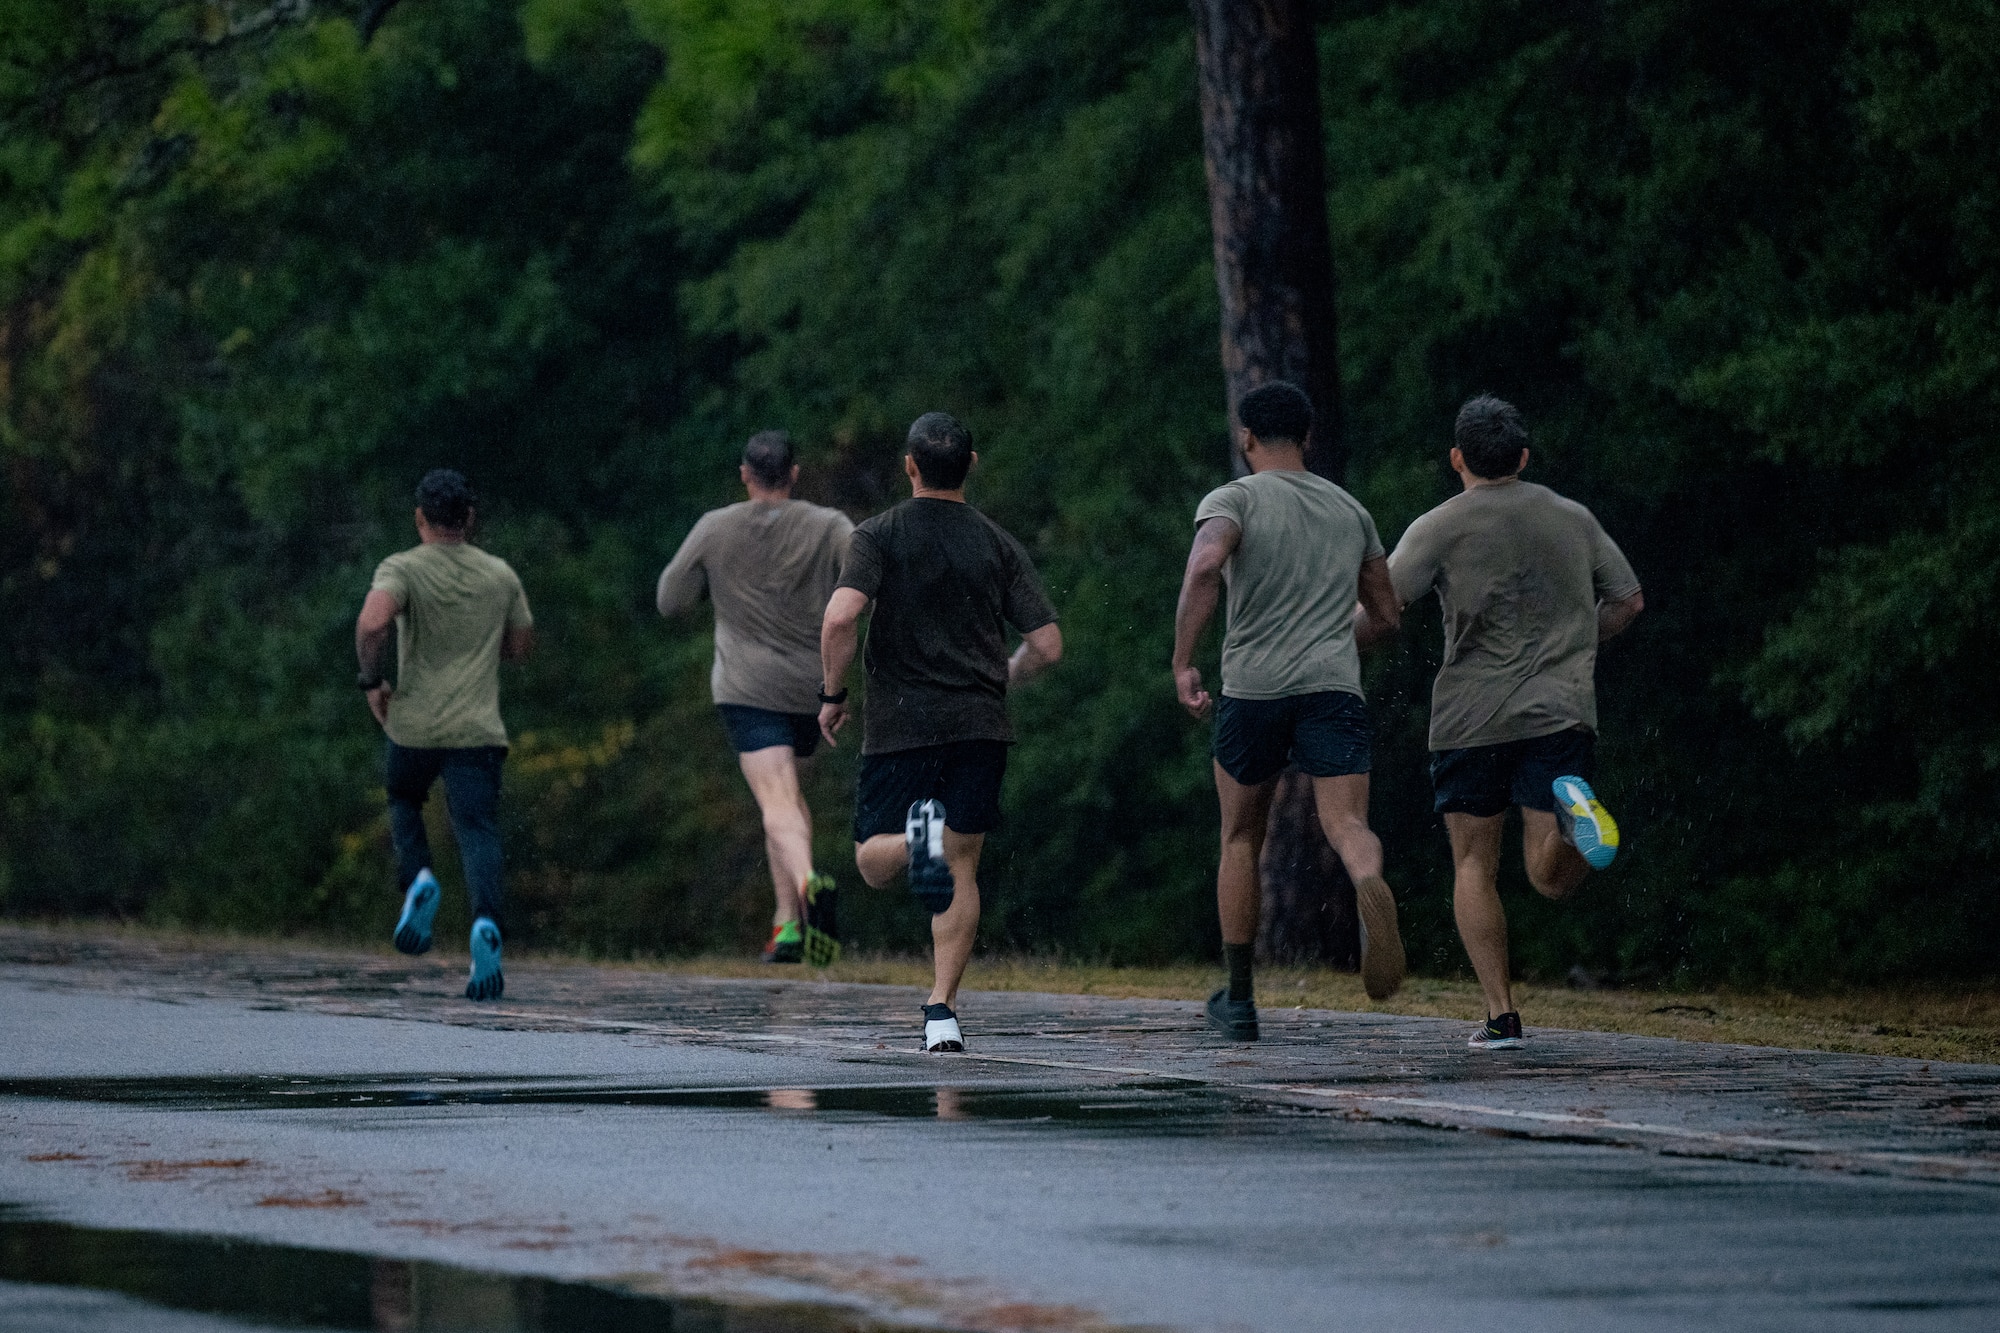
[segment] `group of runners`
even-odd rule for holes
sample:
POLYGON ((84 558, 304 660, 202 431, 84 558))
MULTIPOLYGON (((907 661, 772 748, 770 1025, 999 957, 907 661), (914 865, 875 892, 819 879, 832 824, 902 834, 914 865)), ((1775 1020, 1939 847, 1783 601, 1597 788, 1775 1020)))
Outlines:
MULTIPOLYGON (((1451 837, 1456 922, 1486 998, 1488 1021, 1468 1039, 1475 1050, 1521 1045, 1497 875, 1506 810, 1521 807, 1527 877, 1542 895, 1562 899, 1616 855, 1618 828, 1593 791, 1596 645, 1627 627, 1644 605, 1630 566, 1587 508, 1520 478, 1529 458, 1527 432, 1512 405, 1483 395, 1459 411, 1450 457, 1464 490, 1415 521, 1386 556, 1371 515, 1350 493, 1306 468, 1314 411, 1302 390, 1278 381, 1243 396, 1233 431, 1247 472, 1202 499, 1176 614, 1172 666, 1179 701, 1196 718, 1214 717, 1213 764, 1222 827, 1217 891, 1227 982, 1207 1003, 1207 1021, 1229 1039, 1256 1040, 1253 959, 1261 909, 1259 861, 1278 780, 1289 766, 1310 777, 1320 825, 1355 885, 1365 990, 1379 1000, 1399 988, 1406 968, 1395 903, 1368 815, 1373 732, 1362 691, 1359 654, 1396 636, 1404 607, 1436 591, 1446 638, 1433 698, 1429 745, 1436 806, 1451 837), (1193 659, 1219 604, 1226 606, 1219 698, 1206 691, 1193 659)), ((655 602, 663 617, 687 615, 706 597, 715 610, 712 696, 762 817, 775 903, 765 962, 830 964, 840 953, 835 880, 816 866, 799 766, 850 721, 848 681, 859 650, 868 682, 852 830, 857 868, 878 889, 902 876, 931 919, 935 979, 923 1011, 923 1050, 963 1051, 956 999, 980 921, 978 866, 985 836, 997 827, 1011 731, 1007 693, 1062 658, 1058 618, 1025 546, 965 501, 966 479, 979 460, 968 429, 947 413, 930 412, 911 425, 903 464, 912 498, 856 526, 841 512, 793 498, 799 470, 789 436, 770 430, 750 437, 738 472, 748 499, 702 516, 659 578, 655 602)), ((419 545, 382 561, 355 627, 362 689, 387 736, 386 785, 403 908, 393 939, 406 954, 427 951, 440 896, 421 813, 431 787, 442 778, 472 904, 470 999, 502 994, 501 861, 496 815, 507 737, 499 712, 498 663, 533 650, 532 612, 512 568, 468 543, 474 497, 461 474, 441 469, 425 476, 416 493, 419 545), (399 631, 395 684, 380 669, 391 625, 399 631)))

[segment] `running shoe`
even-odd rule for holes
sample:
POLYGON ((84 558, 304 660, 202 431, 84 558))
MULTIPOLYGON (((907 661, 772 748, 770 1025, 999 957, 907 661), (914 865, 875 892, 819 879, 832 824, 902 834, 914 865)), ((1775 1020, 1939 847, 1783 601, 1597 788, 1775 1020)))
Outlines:
POLYGON ((954 883, 944 853, 945 812, 941 802, 931 799, 913 803, 909 808, 906 824, 906 839, 909 855, 908 876, 911 892, 924 907, 935 916, 950 908, 954 895, 954 883))
POLYGON ((1562 835, 1572 843, 1590 866, 1601 870, 1612 864, 1620 844, 1620 834, 1616 823, 1585 780, 1572 774, 1555 778, 1552 787, 1556 800, 1555 812, 1562 835))
POLYGON ((1490 1017, 1483 1026, 1468 1039, 1468 1048, 1474 1050, 1493 1050, 1516 1049, 1521 1047, 1523 1039, 1521 1023, 1517 1012, 1511 1012, 1495 1017, 1490 1017))
POLYGON ((1214 993, 1207 1001, 1205 1011, 1207 1022, 1232 1041, 1254 1042, 1260 1038, 1256 1007, 1253 1000, 1230 1001, 1226 987, 1214 993))
POLYGON ((768 964, 797 964, 803 957, 804 934, 797 920, 790 920, 774 926, 771 937, 761 956, 761 961, 768 964))
POLYGON ((470 941, 473 963, 465 993, 467 998, 476 1001, 500 999, 504 989, 504 979, 501 968, 502 944, 499 928, 491 918, 482 917, 476 920, 472 928, 470 941))
POLYGON ((1380 876, 1370 876, 1355 885, 1361 937, 1360 969, 1366 993, 1373 1000, 1383 1000, 1393 995, 1400 987, 1405 976, 1406 959, 1398 928, 1396 904, 1389 886, 1380 876))
POLYGON ((404 906, 393 936, 395 948, 407 955, 420 955, 428 951, 432 944, 432 926, 441 897, 439 884, 428 867, 418 872, 407 891, 404 906))
POLYGON ((804 931, 803 952, 805 961, 815 967, 827 967, 838 961, 841 950, 837 927, 837 889, 832 876, 816 872, 807 878, 803 887, 804 931))
POLYGON ((925 1004, 923 1011, 925 1020, 924 1049, 926 1053, 955 1053, 964 1051, 963 1035, 954 1011, 946 1003, 925 1004))

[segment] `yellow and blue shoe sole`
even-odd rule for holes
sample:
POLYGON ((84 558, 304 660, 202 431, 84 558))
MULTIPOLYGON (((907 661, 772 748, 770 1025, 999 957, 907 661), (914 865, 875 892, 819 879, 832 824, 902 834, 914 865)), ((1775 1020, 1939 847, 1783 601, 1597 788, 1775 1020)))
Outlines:
POLYGON ((1570 832, 1573 843, 1589 865, 1600 870, 1612 865, 1620 846, 1620 834, 1617 824, 1586 781, 1579 777, 1568 775, 1556 778, 1552 785, 1556 801, 1571 820, 1570 832))

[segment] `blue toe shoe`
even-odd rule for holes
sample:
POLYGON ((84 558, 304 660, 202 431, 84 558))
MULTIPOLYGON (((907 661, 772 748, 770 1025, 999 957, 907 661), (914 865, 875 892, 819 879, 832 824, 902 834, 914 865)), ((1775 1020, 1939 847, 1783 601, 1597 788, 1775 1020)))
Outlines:
POLYGON ((420 955, 428 951, 432 944, 432 925, 440 900, 440 887, 429 868, 425 868, 418 873, 407 891, 404 906, 394 933, 394 946, 405 954, 420 955))
POLYGON ((478 1001, 499 999, 504 989, 504 979, 501 968, 502 948, 501 935, 496 923, 489 918, 481 917, 474 923, 471 933, 472 970, 465 992, 467 999, 478 1001))
POLYGON ((1559 828, 1592 868, 1601 870, 1608 867, 1616 857, 1620 846, 1620 834, 1617 824, 1586 781, 1579 776, 1565 775, 1555 779, 1553 785, 1559 828))

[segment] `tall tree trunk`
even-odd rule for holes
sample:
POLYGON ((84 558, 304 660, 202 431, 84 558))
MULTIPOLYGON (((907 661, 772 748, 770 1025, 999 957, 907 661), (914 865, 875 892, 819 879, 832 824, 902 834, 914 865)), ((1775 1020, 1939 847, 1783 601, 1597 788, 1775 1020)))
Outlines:
MULTIPOLYGON (((1334 277, 1325 201, 1324 151, 1314 27, 1308 0, 1190 0, 1196 38, 1205 157, 1221 318, 1221 353, 1231 423, 1242 395, 1272 379, 1290 380, 1311 396, 1317 418, 1306 461, 1316 473, 1343 482, 1348 454, 1342 439, 1334 277)), ((1308 778, 1290 769, 1280 780, 1261 867, 1264 907, 1260 949, 1267 957, 1355 966, 1359 949, 1352 887, 1320 830, 1308 778)), ((1231 441, 1228 454, 1239 474, 1244 466, 1231 441)))

